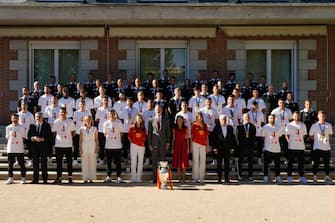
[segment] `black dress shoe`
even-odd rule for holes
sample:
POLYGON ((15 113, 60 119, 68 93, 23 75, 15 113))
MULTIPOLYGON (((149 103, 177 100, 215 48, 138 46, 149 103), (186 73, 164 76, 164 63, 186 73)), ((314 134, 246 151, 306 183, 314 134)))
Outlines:
POLYGON ((44 179, 43 184, 48 184, 48 182, 49 181, 45 180, 44 179))
POLYGON ((73 184, 73 182, 72 178, 68 178, 68 182, 69 184, 73 184))
POLYGON ((230 184, 230 180, 228 179, 226 179, 224 183, 226 184, 230 184))

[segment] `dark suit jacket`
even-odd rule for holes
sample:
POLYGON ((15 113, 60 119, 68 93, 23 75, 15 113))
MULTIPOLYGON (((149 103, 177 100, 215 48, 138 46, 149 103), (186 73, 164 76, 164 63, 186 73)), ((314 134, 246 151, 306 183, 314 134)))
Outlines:
POLYGON ((31 148, 40 148, 45 147, 46 150, 54 144, 54 138, 52 133, 50 124, 44 121, 43 120, 40 133, 38 133, 36 124, 34 124, 30 125, 28 132, 28 140, 30 144, 31 148), (44 142, 37 142, 30 140, 35 136, 42 137, 44 138, 44 142))
POLYGON ((225 138, 222 131, 222 128, 220 124, 217 124, 214 128, 213 132, 214 138, 213 136, 214 142, 214 148, 218 149, 218 153, 219 155, 224 153, 226 152, 230 152, 230 149, 236 149, 236 139, 234 134, 234 130, 232 126, 228 125, 227 126, 227 133, 225 138))
POLYGON ((246 151, 247 150, 249 151, 254 149, 256 136, 256 127, 251 123, 249 123, 249 136, 247 139, 246 134, 246 133, 244 125, 242 124, 238 126, 237 127, 237 136, 239 144, 239 149, 242 150, 246 151))
POLYGON ((154 147, 163 148, 165 149, 166 144, 169 144, 171 140, 171 134, 170 123, 169 119, 164 116, 162 116, 160 126, 162 127, 158 130, 157 117, 154 117, 149 120, 148 127, 148 146, 152 145, 154 147))

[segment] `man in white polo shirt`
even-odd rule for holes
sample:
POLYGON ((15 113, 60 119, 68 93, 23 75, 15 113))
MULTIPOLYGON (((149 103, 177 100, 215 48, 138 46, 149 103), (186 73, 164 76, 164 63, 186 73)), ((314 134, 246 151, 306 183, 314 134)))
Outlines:
POLYGON ((307 131, 306 126, 304 123, 300 122, 300 116, 299 112, 294 112, 293 115, 293 121, 289 123, 286 127, 286 139, 288 142, 288 163, 287 167, 288 179, 287 178, 288 183, 292 183, 292 168, 295 158, 297 158, 298 162, 298 168, 300 179, 299 178, 300 183, 306 184, 307 182, 306 178, 304 176, 304 152, 305 148, 304 137, 305 136, 307 135, 307 131))
POLYGON ((122 122, 118 119, 117 120, 117 115, 116 111, 113 108, 108 114, 109 116, 109 120, 104 123, 103 127, 103 131, 106 138, 105 149, 106 156, 107 160, 107 176, 104 182, 107 183, 111 182, 112 164, 112 160, 114 159, 115 160, 117 176, 117 183, 122 183, 121 174, 121 162, 122 148, 122 144, 121 139, 124 131, 122 122))
POLYGON ((26 170, 24 162, 24 146, 23 141, 26 137, 26 135, 24 129, 21 125, 18 124, 19 118, 20 117, 16 114, 12 114, 11 117, 11 121, 12 123, 6 127, 6 138, 8 141, 7 145, 8 165, 8 175, 9 177, 6 183, 7 184, 12 184, 14 183, 13 176, 13 168, 15 161, 15 159, 17 159, 20 166, 21 175, 22 179, 21 178, 21 183, 24 184, 26 183, 26 170))
POLYGON ((333 131, 332 126, 331 124, 325 121, 326 117, 326 115, 324 111, 320 110, 318 113, 318 122, 313 124, 310 130, 309 134, 312 140, 314 140, 313 150, 313 158, 314 162, 313 167, 313 180, 316 184, 317 182, 317 176, 320 159, 322 157, 324 163, 325 169, 325 183, 328 184, 332 184, 333 182, 332 178, 329 176, 330 168, 329 164, 330 160, 331 152, 330 140, 329 139, 330 135, 333 135, 333 131))
POLYGON ((272 114, 268 116, 268 124, 264 126, 263 127, 261 133, 262 137, 264 137, 264 183, 268 183, 269 181, 268 175, 269 169, 269 164, 273 159, 275 166, 275 173, 276 177, 275 179, 277 184, 281 184, 282 180, 280 176, 280 153, 281 149, 280 147, 279 138, 281 135, 281 127, 277 125, 275 125, 275 115, 272 114))
POLYGON ((55 183, 61 183, 62 179, 61 180, 62 174, 62 164, 63 156, 65 155, 67 163, 68 177, 68 183, 72 185, 72 150, 73 142, 72 138, 75 134, 75 127, 74 123, 71 119, 67 119, 66 110, 66 108, 61 108, 60 111, 60 117, 54 123, 52 129, 52 131, 55 137, 56 162, 57 164, 57 176, 54 182, 55 183))

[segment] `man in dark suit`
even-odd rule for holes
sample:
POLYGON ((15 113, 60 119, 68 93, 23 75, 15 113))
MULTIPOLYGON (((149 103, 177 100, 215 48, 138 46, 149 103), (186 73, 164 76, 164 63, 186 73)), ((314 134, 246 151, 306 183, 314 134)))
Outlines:
POLYGON ((237 136, 239 144, 239 150, 238 152, 239 156, 238 163, 238 168, 239 174, 238 179, 239 181, 243 181, 242 170, 242 166, 243 158, 246 157, 248 158, 248 178, 249 182, 253 182, 252 172, 253 170, 253 154, 256 136, 256 127, 251 123, 250 122, 250 117, 248 113, 243 114, 243 123, 237 127, 237 136))
POLYGON ((152 168, 154 176, 154 178, 153 182, 156 183, 157 181, 157 170, 158 162, 164 160, 165 160, 165 155, 170 146, 171 136, 171 132, 169 119, 167 117, 163 116, 162 112, 163 110, 161 106, 157 104, 155 107, 155 117, 154 117, 149 120, 148 127, 148 142, 149 148, 152 154, 152 168))
POLYGON ((222 159, 224 159, 224 165, 225 183, 229 183, 230 182, 229 178, 230 162, 230 155, 236 147, 236 141, 234 133, 234 130, 232 126, 227 124, 227 116, 225 115, 220 115, 219 117, 219 121, 214 128, 213 132, 214 138, 214 147, 213 152, 218 155, 217 156, 217 165, 218 183, 221 183, 222 177, 222 159))
POLYGON ((38 184, 39 180, 39 166, 41 162, 41 169, 42 173, 43 183, 46 184, 48 179, 47 166, 47 159, 48 153, 53 141, 53 137, 50 125, 47 122, 43 121, 43 114, 40 112, 36 112, 35 117, 36 123, 31 125, 30 126, 28 132, 28 139, 31 147, 33 159, 33 179, 32 183, 38 184))

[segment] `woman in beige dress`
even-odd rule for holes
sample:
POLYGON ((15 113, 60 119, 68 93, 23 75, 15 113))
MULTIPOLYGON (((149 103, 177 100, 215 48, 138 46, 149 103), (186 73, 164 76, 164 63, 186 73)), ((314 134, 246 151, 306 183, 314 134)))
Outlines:
POLYGON ((82 178, 84 183, 90 182, 91 184, 96 178, 96 173, 97 153, 99 152, 98 135, 97 128, 93 126, 92 116, 85 116, 83 121, 84 125, 80 130, 80 142, 79 142, 81 158, 82 162, 82 178))

